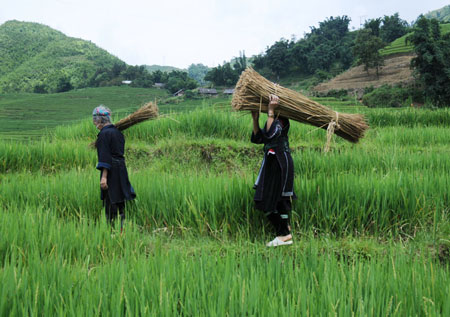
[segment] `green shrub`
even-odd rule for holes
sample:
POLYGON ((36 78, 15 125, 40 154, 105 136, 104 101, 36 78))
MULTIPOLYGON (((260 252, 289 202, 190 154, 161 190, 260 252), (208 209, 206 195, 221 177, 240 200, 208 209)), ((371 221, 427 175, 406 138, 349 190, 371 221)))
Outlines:
POLYGON ((348 93, 346 89, 342 89, 338 90, 337 89, 333 89, 319 96, 324 97, 333 97, 338 99, 341 100, 345 99, 348 95, 348 93))
POLYGON ((195 95, 193 91, 191 90, 186 90, 185 93, 185 97, 188 99, 194 99, 195 95))
POLYGON ((376 107, 394 107, 409 106, 412 101, 423 102, 423 97, 421 91, 417 88, 412 86, 406 87, 393 87, 386 85, 380 87, 375 89, 368 93, 363 96, 363 104, 369 107, 375 108, 376 107))

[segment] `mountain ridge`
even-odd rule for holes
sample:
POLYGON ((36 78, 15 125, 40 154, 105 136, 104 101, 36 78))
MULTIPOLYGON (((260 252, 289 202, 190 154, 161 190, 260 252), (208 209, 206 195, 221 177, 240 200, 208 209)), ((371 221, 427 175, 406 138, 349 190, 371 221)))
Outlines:
POLYGON ((61 32, 39 23, 12 20, 0 25, 0 59, 2 63, 0 70, 0 92, 33 92, 37 86, 44 85, 49 88, 49 92, 55 92, 59 83, 63 80, 68 81, 72 87, 77 88, 86 87, 88 79, 93 77, 99 68, 111 67, 115 64, 126 64, 117 57, 109 53, 92 42, 67 36, 61 32))

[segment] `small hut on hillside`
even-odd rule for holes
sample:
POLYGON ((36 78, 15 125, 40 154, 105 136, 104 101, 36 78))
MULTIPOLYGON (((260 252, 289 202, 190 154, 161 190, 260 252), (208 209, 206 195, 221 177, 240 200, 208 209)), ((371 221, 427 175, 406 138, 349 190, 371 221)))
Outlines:
POLYGON ((224 95, 233 95, 234 91, 234 89, 225 89, 223 92, 224 95))
POLYGON ((179 90, 172 95, 176 97, 179 96, 183 96, 185 93, 184 89, 181 89, 179 90))
POLYGON ((156 83, 152 86, 159 89, 163 89, 165 88, 165 84, 163 83, 156 83))
POLYGON ((200 88, 198 89, 198 93, 204 95, 215 96, 217 95, 217 91, 216 89, 200 88))

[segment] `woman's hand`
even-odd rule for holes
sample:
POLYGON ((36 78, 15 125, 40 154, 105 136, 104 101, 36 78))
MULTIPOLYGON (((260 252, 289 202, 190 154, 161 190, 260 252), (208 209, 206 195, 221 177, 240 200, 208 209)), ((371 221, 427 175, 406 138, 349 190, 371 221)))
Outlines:
POLYGON ((100 182, 100 186, 102 190, 107 190, 108 188, 107 182, 107 178, 106 177, 102 177, 100 182))
POLYGON ((252 117, 253 121, 254 121, 258 122, 259 118, 259 111, 252 111, 252 117))
POLYGON ((253 127, 253 134, 255 134, 256 135, 260 129, 259 126, 259 111, 255 111, 257 110, 253 111, 252 110, 253 127))
POLYGON ((279 106, 279 97, 277 95, 271 94, 269 96, 269 106, 268 104, 269 110, 273 110, 279 106))

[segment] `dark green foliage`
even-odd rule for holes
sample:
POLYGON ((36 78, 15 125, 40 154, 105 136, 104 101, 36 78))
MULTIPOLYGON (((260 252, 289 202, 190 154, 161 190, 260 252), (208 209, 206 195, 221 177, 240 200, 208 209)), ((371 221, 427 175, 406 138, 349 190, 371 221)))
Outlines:
POLYGON ((376 18, 378 19, 373 19, 366 21, 364 25, 364 29, 368 29, 371 30, 371 34, 378 37, 380 36, 380 28, 382 20, 381 18, 376 18))
POLYGON ((168 89, 171 93, 175 93, 181 89, 194 89, 198 87, 198 83, 193 79, 189 77, 187 73, 182 71, 173 71, 168 74, 167 90, 168 89))
POLYGON ((309 74, 314 74, 318 69, 337 74, 350 67, 353 61, 353 56, 351 48, 353 45, 353 35, 347 30, 351 19, 345 16, 335 18, 331 17, 319 23, 319 28, 312 27, 311 32, 305 36, 304 43, 300 40, 294 47, 299 45, 305 56, 300 56, 293 54, 293 58, 302 60, 306 56, 307 69, 309 74))
POLYGON ((199 85, 205 85, 206 83, 205 79, 204 79, 210 68, 202 64, 191 64, 188 68, 188 76, 193 79, 197 81, 199 85))
POLYGON ((411 66, 415 69, 415 73, 418 81, 423 87, 425 95, 435 106, 440 107, 450 105, 450 37, 448 34, 442 37, 439 24, 437 20, 429 20, 421 16, 416 23, 413 34, 407 38, 414 46, 414 51, 417 55, 411 62, 411 66))
POLYGON ((354 55, 358 58, 357 63, 359 65, 364 65, 364 69, 369 73, 369 68, 375 68, 377 77, 380 69, 384 63, 384 59, 379 51, 384 45, 384 44, 380 37, 376 36, 371 28, 366 28, 359 31, 355 41, 355 45, 353 49, 354 55))
MULTIPOLYGON (((371 31, 371 36, 377 37, 381 39, 380 46, 393 41, 405 35, 408 31, 408 23, 404 20, 400 19, 399 14, 395 13, 394 15, 390 16, 385 16, 381 18, 372 19, 365 22, 364 29, 371 31)), ((375 48, 371 48, 372 50, 375 48)))
POLYGON ((205 75, 204 79, 218 86, 232 86, 236 84, 242 71, 246 69, 247 65, 247 59, 244 52, 240 52, 240 57, 236 58, 231 62, 224 63, 223 67, 220 65, 214 68, 210 69, 208 73, 205 75))
POLYGON ((350 20, 346 15, 341 17, 331 17, 320 23, 318 28, 311 26, 311 32, 305 35, 305 37, 296 42, 283 39, 268 47, 264 55, 256 56, 253 60, 253 64, 256 70, 267 76, 278 76, 295 72, 307 75, 313 75, 319 70, 337 74, 350 67, 353 61, 352 47, 354 38, 354 34, 349 32, 348 27, 350 20))
POLYGON ((365 87, 364 90, 364 95, 369 93, 373 92, 375 88, 372 86, 368 86, 370 87, 365 87))
POLYGON ((65 76, 61 76, 59 80, 57 85, 56 92, 65 92, 73 89, 73 87, 71 83, 69 78, 65 76))
POLYGON ((320 69, 315 72, 314 76, 317 80, 321 82, 329 79, 333 77, 331 74, 323 70, 320 70, 320 69))
POLYGON ((216 67, 211 69, 205 76, 205 80, 209 81, 216 85, 221 86, 230 86, 235 85, 239 77, 240 73, 234 69, 232 67, 230 63, 226 63, 222 66, 220 65, 216 67))
POLYGON ((348 95, 348 93, 346 89, 341 89, 339 90, 333 89, 328 91, 324 94, 319 96, 322 97, 333 97, 339 100, 344 100, 348 95))
POLYGON ((233 62, 234 62, 233 67, 234 69, 237 73, 240 77, 240 75, 247 67, 247 59, 245 55, 245 51, 240 52, 240 57, 234 59, 233 62))
POLYGON ((65 37, 62 33, 40 24, 36 23, 25 23, 13 20, 15 21, 8 21, 0 26, 0 55, 2 63, 0 63, 0 77, 1 77, 8 73, 13 71, 29 59, 38 55, 44 51, 51 42, 63 40, 65 37))
POLYGON ((94 76, 90 79, 89 86, 92 87, 117 86, 122 85, 122 81, 127 80, 131 81, 131 87, 150 88, 154 83, 154 77, 146 70, 144 66, 128 66, 123 63, 115 63, 112 68, 102 68, 97 70, 94 76))
POLYGON ((254 68, 260 71, 260 73, 262 69, 266 67, 266 60, 264 55, 262 54, 258 54, 253 57, 253 64, 254 68))
POLYGON ((400 19, 398 13, 393 14, 395 15, 389 16, 385 16, 382 20, 383 24, 380 28, 380 33, 379 35, 384 43, 389 43, 393 41, 398 38, 402 37, 404 35, 408 32, 408 25, 407 21, 400 19))
POLYGON ((168 75, 169 76, 167 72, 164 72, 160 70, 155 70, 157 71, 152 72, 152 75, 155 83, 167 83, 168 79, 168 75))
POLYGON ((185 91, 185 97, 188 99, 194 99, 195 97, 195 93, 191 90, 189 89, 185 91))
MULTIPOLYGON (((350 20, 347 16, 340 17, 331 17, 320 23, 318 28, 311 26, 311 32, 307 34, 300 41, 281 39, 267 48, 264 54, 253 56, 251 60, 253 67, 265 77, 275 77, 278 82, 281 76, 285 77, 290 74, 312 75, 322 73, 327 74, 326 79, 330 76, 335 75, 349 68, 353 62, 353 57, 352 48, 355 34, 349 32, 348 27, 350 20)), ((237 81, 241 72, 245 67, 247 63, 244 53, 240 58, 236 60, 234 64, 230 63, 226 63, 222 66, 215 67, 206 75, 205 79, 219 86, 227 86, 234 85, 237 81)), ((323 80, 318 76, 314 79, 318 82, 323 80)))
POLYGON ((279 81, 279 76, 288 73, 290 69, 292 62, 290 59, 290 55, 289 50, 293 44, 287 40, 283 39, 279 39, 281 40, 276 42, 266 50, 266 64, 268 67, 277 78, 279 81))
POLYGON ((413 86, 407 87, 393 87, 386 85, 380 87, 371 91, 363 96, 363 104, 367 106, 372 108, 381 107, 394 107, 409 106, 412 101, 417 102, 423 102, 423 97, 421 91, 413 86))
POLYGON ((47 93, 47 91, 45 85, 41 84, 36 84, 33 90, 34 93, 38 93, 42 94, 47 93))

